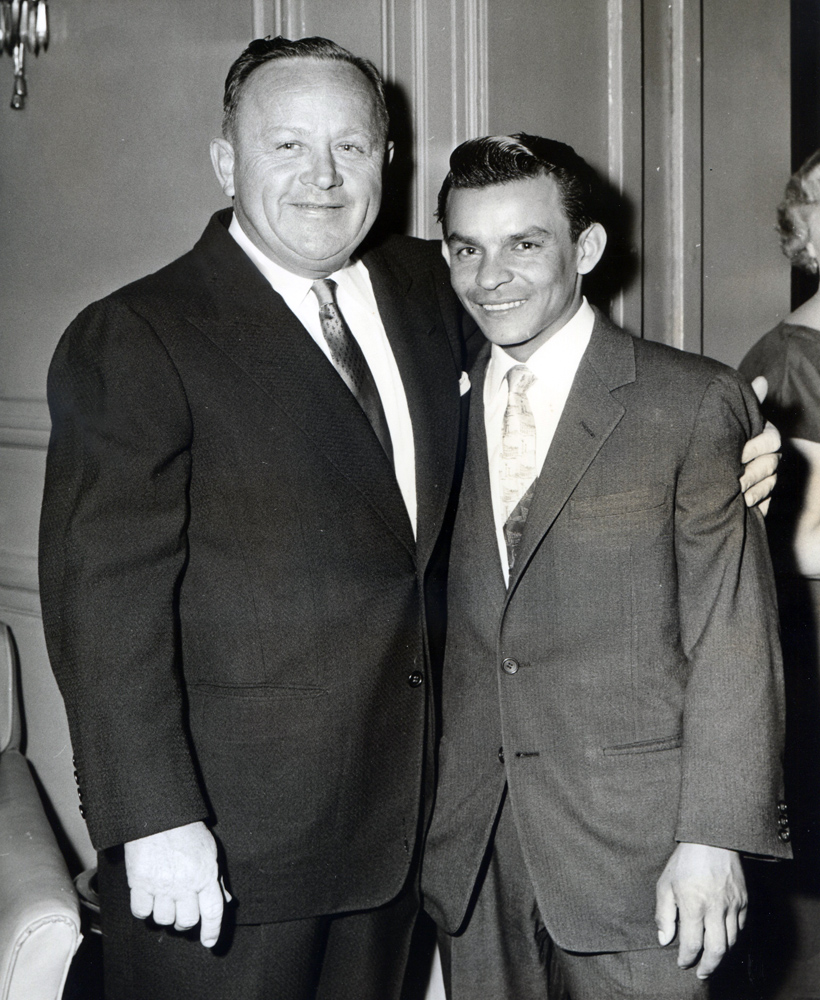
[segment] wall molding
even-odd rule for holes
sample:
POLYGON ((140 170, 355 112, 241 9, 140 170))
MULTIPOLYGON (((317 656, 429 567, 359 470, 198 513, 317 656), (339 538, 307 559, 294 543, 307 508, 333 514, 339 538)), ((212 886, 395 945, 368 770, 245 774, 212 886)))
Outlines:
POLYGON ((281 6, 279 0, 252 0, 252 34, 253 38, 260 38, 272 33, 274 25, 274 8, 281 6))
POLYGON ((450 55, 451 69, 450 78, 452 127, 451 144, 455 146, 467 139, 487 134, 489 129, 488 74, 488 0, 451 0, 450 13, 450 55))
POLYGON ((396 19, 395 0, 381 0, 380 14, 381 28, 381 55, 382 59, 381 70, 384 80, 395 84, 396 78, 396 19))
POLYGON ((674 346, 699 353, 703 350, 702 326, 703 276, 702 254, 703 221, 702 13, 700 5, 674 0, 671 4, 670 66, 671 86, 670 140, 668 149, 672 215, 672 246, 670 284, 674 346))
POLYGON ((254 39, 271 35, 281 35, 293 39, 306 36, 306 21, 305 0, 252 0, 252 30, 254 39))
POLYGON ((47 404, 45 400, 25 400, 0 398, 0 448, 27 448, 44 451, 48 445, 51 423, 47 404))
POLYGON ((465 119, 463 135, 454 135, 454 144, 481 135, 486 135, 489 129, 488 68, 488 0, 463 0, 465 21, 464 66, 465 119))
POLYGON ((0 590, 10 591, 14 593, 39 594, 38 574, 38 560, 36 555, 29 553, 0 548, 0 590))
POLYGON ((642 15, 644 100, 642 105, 644 166, 641 194, 643 217, 641 256, 644 332, 649 336, 697 354, 703 350, 703 203, 704 181, 703 146, 703 37, 701 4, 677 0, 659 6, 642 1, 642 15))
POLYGON ((41 620, 42 616, 40 602, 38 593, 6 586, 0 582, 0 619, 4 620, 7 615, 20 615, 34 619, 41 620))
POLYGON ((429 181, 429 138, 430 133, 428 97, 429 87, 428 65, 427 8, 426 0, 413 0, 411 23, 412 73, 412 104, 416 169, 414 180, 415 195, 414 202, 414 235, 426 237, 428 224, 427 208, 429 181))
MULTIPOLYGON (((608 63, 607 118, 608 128, 607 169, 609 182, 621 198, 628 197, 629 192, 641 192, 643 188, 643 147, 644 139, 643 116, 633 112, 642 105, 642 0, 607 0, 607 41, 608 63)), ((611 303, 611 318, 619 325, 637 333, 642 332, 643 320, 641 282, 636 280, 617 292, 611 303)), ((637 253, 641 244, 643 215, 641 200, 637 199, 631 205, 631 219, 630 245, 637 253)))

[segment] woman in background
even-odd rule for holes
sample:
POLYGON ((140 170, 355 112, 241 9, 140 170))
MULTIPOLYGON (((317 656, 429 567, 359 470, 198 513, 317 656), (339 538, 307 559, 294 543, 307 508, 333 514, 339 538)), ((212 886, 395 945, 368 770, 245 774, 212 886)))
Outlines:
MULTIPOLYGON (((749 352, 739 367, 747 377, 766 376, 769 388, 763 411, 782 433, 784 456, 766 524, 777 578, 787 692, 786 783, 794 862, 775 866, 766 875, 772 886, 773 921, 764 933, 778 965, 774 996, 781 1000, 820 996, 820 290, 766 335, 749 352)), ((783 251, 794 265, 817 274, 820 249, 820 149, 791 177, 778 210, 778 225, 783 251)))

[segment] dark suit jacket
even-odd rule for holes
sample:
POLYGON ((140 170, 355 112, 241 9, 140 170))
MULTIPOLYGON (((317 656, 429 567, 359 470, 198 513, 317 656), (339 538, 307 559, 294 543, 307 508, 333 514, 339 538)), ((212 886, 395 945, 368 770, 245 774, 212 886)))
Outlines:
POLYGON ((400 892, 410 866, 418 827, 429 692, 425 583, 436 596, 437 542, 450 497, 459 441, 462 353, 457 306, 437 247, 398 236, 365 256, 382 318, 403 379, 415 434, 418 505, 417 544, 391 467, 360 407, 314 342, 226 231, 230 212, 215 216, 194 249, 171 265, 88 307, 70 327, 56 351, 48 382, 53 423, 41 524, 41 597, 49 654, 66 703, 85 813, 97 849, 205 818, 223 844, 229 880, 243 921, 264 921, 378 906, 400 892))
POLYGON ((782 681, 769 559, 760 513, 747 511, 738 486, 741 446, 761 424, 753 394, 736 373, 718 363, 630 337, 599 316, 538 483, 507 591, 498 556, 489 488, 482 398, 485 357, 473 379, 467 463, 451 552, 449 622, 444 677, 439 787, 421 875, 425 904, 442 925, 454 932, 463 919, 506 783, 528 868, 546 926, 560 947, 581 951, 612 951, 657 946, 654 886, 677 841, 703 843, 763 855, 787 856, 788 848, 778 836, 783 718, 782 681))

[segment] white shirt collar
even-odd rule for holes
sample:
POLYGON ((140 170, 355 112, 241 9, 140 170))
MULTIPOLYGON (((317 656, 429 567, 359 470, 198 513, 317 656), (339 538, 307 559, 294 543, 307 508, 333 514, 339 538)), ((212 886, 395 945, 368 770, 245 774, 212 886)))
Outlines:
MULTIPOLYGON (((256 247, 244 231, 234 212, 228 231, 233 238, 251 259, 276 292, 280 295, 291 310, 295 312, 311 293, 311 288, 315 279, 294 274, 272 260, 256 247)), ((328 276, 337 282, 339 286, 361 293, 362 276, 359 269, 363 267, 360 262, 349 260, 344 266, 328 276)))
MULTIPOLYGON (((581 305, 571 319, 536 350, 525 364, 541 381, 550 382, 568 370, 574 373, 590 340, 595 321, 595 315, 586 298, 582 297, 581 305)), ((489 383, 489 391, 494 394, 500 390, 508 371, 519 363, 500 346, 493 344, 486 377, 489 383)))

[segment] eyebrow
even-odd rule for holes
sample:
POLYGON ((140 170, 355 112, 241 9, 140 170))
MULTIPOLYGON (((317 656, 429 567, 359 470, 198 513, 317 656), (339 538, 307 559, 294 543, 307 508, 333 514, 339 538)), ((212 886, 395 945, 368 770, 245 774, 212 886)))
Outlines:
MULTIPOLYGON (((519 233, 515 233, 505 237, 506 241, 515 243, 528 240, 537 237, 546 237, 551 235, 551 231, 537 226, 533 226, 519 233)), ((445 240, 448 244, 458 242, 473 245, 477 245, 479 241, 455 231, 449 233, 445 240)))
MULTIPOLYGON (((261 130, 263 134, 293 134, 299 136, 311 136, 313 131, 309 128, 305 128, 295 124, 290 124, 286 122, 267 123, 261 130)), ((341 130, 334 138, 338 141, 339 137, 364 138, 371 137, 371 131, 364 127, 356 126, 346 130, 341 130)))

